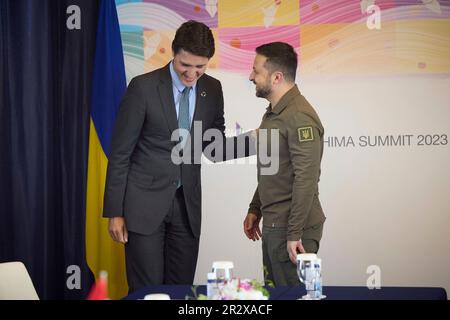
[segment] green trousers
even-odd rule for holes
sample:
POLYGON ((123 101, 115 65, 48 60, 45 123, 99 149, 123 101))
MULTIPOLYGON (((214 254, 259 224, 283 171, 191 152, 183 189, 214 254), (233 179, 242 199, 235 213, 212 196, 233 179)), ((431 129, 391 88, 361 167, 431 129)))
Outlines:
MULTIPOLYGON (((262 235, 262 244, 263 262, 266 285, 268 280, 271 281, 277 286, 296 286, 300 284, 297 273, 296 264, 293 264, 290 259, 287 250, 287 227, 280 227, 274 228, 267 226, 263 226, 262 235)), ((322 235, 323 227, 323 223, 322 223, 304 230, 302 238, 302 244, 307 253, 318 253, 319 245, 322 235)))

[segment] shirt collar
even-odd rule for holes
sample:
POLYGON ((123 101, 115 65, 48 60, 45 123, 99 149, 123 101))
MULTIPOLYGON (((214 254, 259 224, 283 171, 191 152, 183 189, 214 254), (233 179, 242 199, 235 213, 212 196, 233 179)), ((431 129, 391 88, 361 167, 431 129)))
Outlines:
POLYGON ((290 89, 290 90, 286 92, 275 106, 270 105, 266 108, 266 112, 269 113, 273 113, 280 114, 294 97, 295 97, 301 94, 296 84, 290 89))

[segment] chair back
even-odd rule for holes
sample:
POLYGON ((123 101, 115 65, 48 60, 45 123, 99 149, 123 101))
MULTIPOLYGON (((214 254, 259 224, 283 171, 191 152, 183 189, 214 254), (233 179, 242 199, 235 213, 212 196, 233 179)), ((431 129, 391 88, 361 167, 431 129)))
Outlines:
POLYGON ((33 284, 28 272, 25 266, 22 262, 6 262, 4 263, 0 263, 0 300, 39 300, 39 298, 33 284))

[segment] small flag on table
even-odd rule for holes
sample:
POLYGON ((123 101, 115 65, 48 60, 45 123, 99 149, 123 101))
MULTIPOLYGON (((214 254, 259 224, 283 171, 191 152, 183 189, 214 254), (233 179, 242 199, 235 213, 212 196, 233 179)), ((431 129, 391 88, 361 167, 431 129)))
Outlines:
POLYGON ((109 300, 108 295, 108 283, 107 276, 108 276, 106 271, 101 271, 99 277, 92 287, 90 292, 87 298, 87 300, 109 300))

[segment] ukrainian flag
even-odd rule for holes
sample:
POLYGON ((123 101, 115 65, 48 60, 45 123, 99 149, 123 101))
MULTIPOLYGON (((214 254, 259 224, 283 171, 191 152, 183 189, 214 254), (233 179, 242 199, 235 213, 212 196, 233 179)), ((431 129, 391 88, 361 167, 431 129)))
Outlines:
POLYGON ((88 163, 86 218, 86 257, 89 267, 98 279, 101 269, 108 272, 109 295, 110 299, 119 299, 126 295, 128 286, 126 280, 124 250, 123 245, 115 242, 110 238, 108 231, 108 219, 102 217, 104 192, 109 151, 114 123, 121 99, 126 89, 126 81, 121 38, 117 14, 114 0, 101 0, 97 31, 95 61, 93 76, 93 85, 92 90, 88 163))

